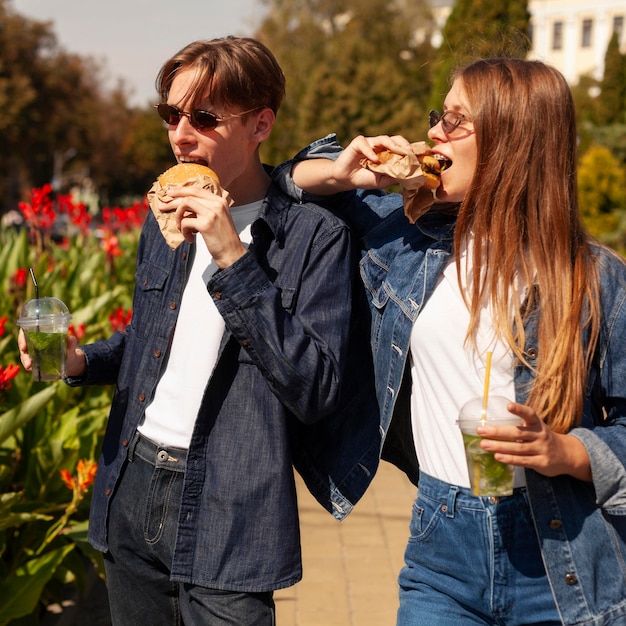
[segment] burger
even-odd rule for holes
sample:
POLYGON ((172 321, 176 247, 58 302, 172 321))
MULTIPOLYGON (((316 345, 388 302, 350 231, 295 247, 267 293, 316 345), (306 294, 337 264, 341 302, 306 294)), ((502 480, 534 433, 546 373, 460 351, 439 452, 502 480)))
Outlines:
MULTIPOLYGON (((171 167, 157 177, 158 182, 163 188, 169 184, 179 184, 192 183, 205 176, 210 178, 216 186, 219 186, 219 179, 217 175, 212 169, 207 166, 196 163, 180 163, 171 167)), ((203 179, 202 186, 204 187, 207 183, 203 179)))
POLYGON ((440 185, 441 172, 451 163, 441 155, 433 153, 429 145, 425 141, 410 144, 411 153, 405 154, 398 154, 387 150, 377 153, 378 163, 365 159, 360 162, 362 166, 373 171, 386 174, 398 181, 402 190, 404 210, 409 221, 413 223, 434 204, 436 190, 440 185))
POLYGON ((177 225, 174 211, 163 208, 168 201, 167 187, 171 185, 182 186, 197 186, 208 190, 228 200, 229 204, 233 203, 227 191, 222 188, 217 174, 210 167, 196 163, 180 163, 168 169, 158 176, 147 195, 148 202, 157 221, 162 234, 170 248, 175 249, 183 242, 184 238, 177 225))

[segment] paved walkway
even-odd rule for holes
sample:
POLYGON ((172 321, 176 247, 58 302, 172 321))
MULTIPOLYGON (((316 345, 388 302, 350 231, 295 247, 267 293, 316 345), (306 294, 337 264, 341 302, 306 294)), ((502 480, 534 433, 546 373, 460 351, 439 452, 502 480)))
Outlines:
POLYGON ((303 557, 303 580, 298 585, 275 593, 277 612, 277 626, 394 626, 398 603, 397 576, 402 566, 411 510, 416 491, 402 472, 383 461, 372 485, 350 515, 340 524, 311 497, 298 476, 298 488, 303 557))
MULTIPOLYGON (((339 523, 314 500, 298 476, 297 480, 302 540, 304 578, 298 585, 275 593, 277 612, 277 626, 394 626, 397 607, 397 577, 402 565, 410 515, 415 489, 401 472, 383 461, 374 481, 361 501, 344 522, 339 523)), ((41 626, 110 626, 105 585, 91 570, 88 582, 89 590, 81 600, 71 593, 63 605, 52 605, 41 626)))

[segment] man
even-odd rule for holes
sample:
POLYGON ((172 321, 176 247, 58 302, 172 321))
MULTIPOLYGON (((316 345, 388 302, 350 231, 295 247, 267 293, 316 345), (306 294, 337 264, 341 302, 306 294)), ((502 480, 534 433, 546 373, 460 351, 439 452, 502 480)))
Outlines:
MULTIPOLYGON (((81 348, 71 342, 67 367, 69 385, 117 384, 92 499, 89 541, 104 554, 113 624, 268 625, 274 624, 273 590, 292 585, 302 578, 298 518, 292 463, 297 466, 320 501, 339 518, 347 514, 375 472, 380 441, 376 423, 346 405, 359 395, 348 390, 342 379, 354 339, 350 326, 354 256, 345 224, 313 204, 295 204, 273 184, 259 157, 259 145, 269 136, 284 93, 284 76, 272 54, 254 39, 230 38, 189 44, 164 64, 157 79, 161 102, 158 109, 166 124, 176 161, 209 165, 232 200, 197 186, 171 187, 157 209, 173 213, 185 241, 173 250, 167 245, 153 214, 148 215, 139 244, 132 321, 126 332, 81 348), (346 414, 356 416, 373 430, 351 426, 346 414), (347 441, 347 456, 340 447, 347 441)), ((23 365, 31 365, 20 337, 23 365)), ((368 378, 360 360, 360 377, 368 378)))

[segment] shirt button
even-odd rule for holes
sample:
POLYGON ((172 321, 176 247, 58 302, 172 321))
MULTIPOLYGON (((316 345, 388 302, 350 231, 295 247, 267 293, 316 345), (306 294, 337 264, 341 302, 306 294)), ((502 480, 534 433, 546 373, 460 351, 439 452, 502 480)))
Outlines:
POLYGON ((566 584, 571 586, 577 584, 578 580, 577 581, 577 576, 574 574, 566 574, 565 579, 566 584))
POLYGON ((129 444, 129 443, 128 439, 124 439, 122 442, 123 447, 127 447, 129 444))
POLYGON ((142 392, 139 396, 139 400, 140 402, 144 402, 145 400, 145 394, 143 393, 142 392))
POLYGON ((558 519, 553 519, 555 520, 551 520, 549 527, 553 530, 557 530, 561 528, 562 526, 562 521, 558 519))
POLYGON ((169 306, 170 310, 174 310, 178 307, 177 306, 176 302, 170 302, 169 306))
POLYGON ((185 252, 187 251, 183 252, 181 256, 183 260, 186 260, 187 256, 187 252, 185 252))
POLYGON ((537 350, 534 348, 530 348, 527 352, 528 357, 532 359, 535 359, 537 356, 537 350))
POLYGON ((214 296, 216 300, 220 300, 222 299, 222 295, 221 292, 217 292, 219 291, 215 292, 214 291, 214 296))
POLYGON ((153 354, 155 358, 159 358, 161 355, 161 351, 159 349, 155 349, 153 354))
POLYGON ((105 490, 105 494, 106 496, 110 496, 112 491, 110 488, 108 488, 105 490))
POLYGON ((243 339, 241 342, 241 343, 243 346, 247 346, 249 345, 249 341, 247 339, 243 339))

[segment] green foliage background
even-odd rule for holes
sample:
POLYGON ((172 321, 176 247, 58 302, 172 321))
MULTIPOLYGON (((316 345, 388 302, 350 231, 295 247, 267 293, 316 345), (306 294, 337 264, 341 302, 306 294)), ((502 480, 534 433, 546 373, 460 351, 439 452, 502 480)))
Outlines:
MULTIPOLYGON (((28 625, 39 623, 44 606, 57 600, 64 585, 72 581, 80 591, 85 582, 85 559, 89 558, 102 574, 101 555, 89 546, 86 539, 89 500, 87 492, 72 492, 61 480, 60 469, 75 474, 79 460, 94 462, 98 458, 113 389, 100 387, 70 388, 62 381, 47 383, 33 382, 31 375, 21 370, 8 389, 0 389, 0 624, 28 625)), ((33 282, 21 280, 28 268, 33 268, 38 283, 40 296, 53 296, 65 301, 72 314, 72 326, 85 329, 84 343, 108 337, 112 332, 109 316, 118 309, 128 311, 131 306, 138 229, 120 230, 116 233, 120 255, 115 257, 104 250, 98 229, 66 233, 72 240, 51 237, 51 229, 46 229, 43 248, 38 247, 26 228, 0 231, 0 310, 6 318, 0 338, 0 367, 19 364, 16 320, 24 302, 34 297, 33 282)))

